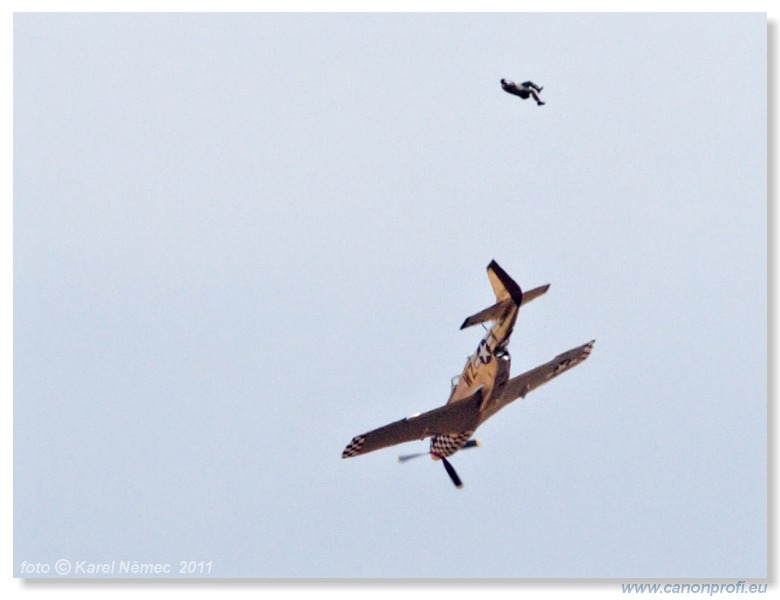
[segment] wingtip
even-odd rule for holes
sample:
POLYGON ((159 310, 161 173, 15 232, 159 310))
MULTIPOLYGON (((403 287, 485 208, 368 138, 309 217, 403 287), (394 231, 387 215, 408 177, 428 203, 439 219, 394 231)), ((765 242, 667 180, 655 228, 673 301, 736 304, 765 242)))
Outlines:
POLYGON ((366 439, 364 435, 359 435, 354 437, 350 443, 345 448, 342 453, 342 459, 349 458, 358 455, 361 451, 366 439))
POLYGON ((595 339, 587 343, 582 347, 582 351, 581 358, 583 360, 587 359, 592 351, 595 343, 595 339))

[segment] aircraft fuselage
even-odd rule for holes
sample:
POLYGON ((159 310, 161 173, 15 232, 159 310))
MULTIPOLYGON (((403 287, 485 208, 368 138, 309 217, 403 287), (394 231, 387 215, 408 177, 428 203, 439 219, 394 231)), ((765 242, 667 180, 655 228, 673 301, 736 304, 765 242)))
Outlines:
POLYGON ((465 318, 461 330, 482 323, 486 331, 473 354, 469 356, 460 375, 453 379, 450 397, 445 405, 396 421, 354 437, 342 452, 342 458, 348 458, 400 443, 430 438, 430 451, 398 457, 401 462, 427 454, 436 460, 440 460, 455 486, 462 487, 462 482, 447 458, 462 449, 478 446, 480 442, 470 438, 479 426, 507 405, 587 359, 593 348, 594 340, 558 355, 554 359, 514 377, 509 378, 511 359, 507 348, 520 308, 548 291, 549 284, 525 291, 493 260, 487 267, 488 276, 495 295, 495 303, 465 318))
POLYGON ((467 360, 448 401, 450 403, 467 397, 473 394, 478 388, 482 387, 484 402, 489 402, 494 393, 498 393, 508 377, 510 368, 511 358, 507 348, 520 307, 512 304, 507 311, 506 316, 496 322, 487 332, 480 342, 475 351, 467 360))
MULTIPOLYGON (((519 304, 509 303, 504 312, 487 331, 474 352, 467 360, 462 372, 454 386, 447 404, 467 398, 482 388, 482 412, 489 406, 493 398, 499 397, 501 392, 509 377, 511 360, 507 347, 519 310, 519 304)), ((450 456, 465 446, 474 433, 474 429, 456 433, 435 435, 431 437, 430 448, 431 457, 436 460, 450 456)))

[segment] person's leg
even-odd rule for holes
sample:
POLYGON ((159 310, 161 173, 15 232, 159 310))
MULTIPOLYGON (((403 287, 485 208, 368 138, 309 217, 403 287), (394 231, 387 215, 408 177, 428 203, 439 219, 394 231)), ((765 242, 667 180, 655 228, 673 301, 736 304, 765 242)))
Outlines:
POLYGON ((535 91, 531 90, 530 93, 535 101, 540 106, 546 104, 542 101, 541 101, 539 97, 535 91))

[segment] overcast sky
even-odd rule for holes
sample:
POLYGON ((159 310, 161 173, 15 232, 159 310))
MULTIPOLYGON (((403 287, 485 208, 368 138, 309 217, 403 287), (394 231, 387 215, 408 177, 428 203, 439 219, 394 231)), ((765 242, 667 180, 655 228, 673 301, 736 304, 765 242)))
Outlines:
POLYGON ((767 574, 767 20, 757 14, 165 15, 16 14, 14 24, 14 576, 27 563, 138 561, 146 563, 209 561, 215 577, 761 578, 767 574), (452 457, 466 487, 456 490, 439 464, 423 459, 399 466, 396 455, 428 448, 422 441, 343 461, 340 452, 354 435, 446 402, 450 382, 481 338, 480 328, 458 331, 461 320, 495 301, 484 269, 493 258, 526 289, 551 282, 550 292, 522 311, 510 347, 515 375, 595 337, 590 360, 512 405, 477 431, 484 446, 452 457), (544 107, 501 92, 501 77, 543 84, 544 107))

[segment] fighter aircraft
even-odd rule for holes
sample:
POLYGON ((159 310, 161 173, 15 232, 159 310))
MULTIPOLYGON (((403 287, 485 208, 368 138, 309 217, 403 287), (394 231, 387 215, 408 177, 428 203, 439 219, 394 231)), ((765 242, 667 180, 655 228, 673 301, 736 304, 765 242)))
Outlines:
POLYGON ((513 378, 509 378, 511 358, 507 348, 520 308, 548 291, 549 283, 523 293, 517 283, 493 260, 487 267, 488 276, 496 298, 496 303, 464 320, 461 329, 488 322, 492 324, 474 352, 468 359, 460 376, 453 377, 450 397, 445 405, 430 411, 403 419, 354 437, 342 453, 342 458, 348 458, 405 442, 431 437, 430 451, 399 457, 399 462, 428 454, 435 460, 441 460, 455 487, 461 488, 463 483, 447 458, 462 449, 478 446, 479 442, 471 438, 477 428, 489 418, 518 398, 523 398, 531 391, 587 359, 593 348, 594 340, 558 355, 550 361, 513 378))

